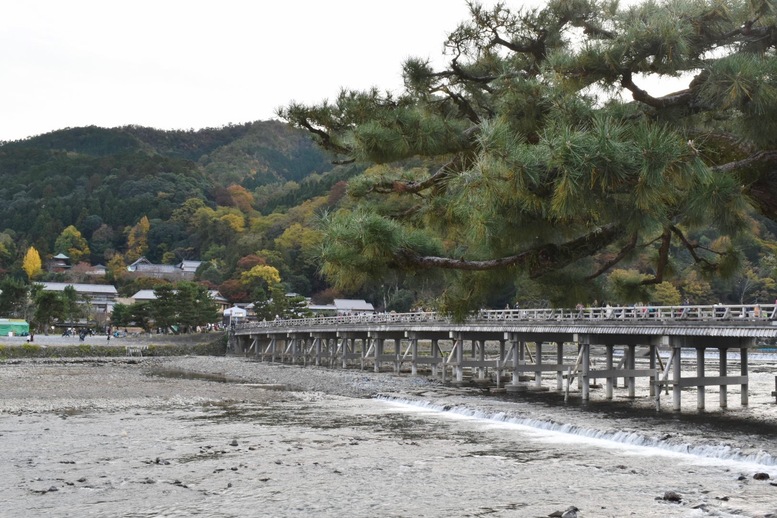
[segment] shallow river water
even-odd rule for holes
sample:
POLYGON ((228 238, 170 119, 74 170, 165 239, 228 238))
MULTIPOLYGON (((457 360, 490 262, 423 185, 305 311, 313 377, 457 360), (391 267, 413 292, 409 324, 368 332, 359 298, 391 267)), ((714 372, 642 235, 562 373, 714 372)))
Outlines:
MULTIPOLYGON (((165 379, 140 372, 141 366, 101 367, 70 366, 24 367, 1 365, 0 386, 6 395, 0 408, 1 516, 243 517, 484 516, 545 517, 575 505, 579 517, 777 517, 777 452, 774 397, 752 395, 750 408, 706 413, 656 413, 624 401, 564 404, 558 394, 483 395, 470 390, 425 388, 368 399, 352 398, 313 392, 294 392, 202 379, 165 379), (57 393, 30 399, 27 395, 48 386, 57 393), (669 490, 682 497, 678 503, 663 498, 669 490), (769 480, 755 480, 756 473, 769 474, 769 480)), ((762 379, 772 377, 773 370, 762 368, 762 379)))

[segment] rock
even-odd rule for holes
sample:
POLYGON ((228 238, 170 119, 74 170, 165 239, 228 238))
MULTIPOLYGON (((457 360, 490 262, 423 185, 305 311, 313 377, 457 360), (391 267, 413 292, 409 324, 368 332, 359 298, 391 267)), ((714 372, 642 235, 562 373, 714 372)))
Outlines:
POLYGON ((56 486, 51 486, 48 490, 48 492, 55 492, 59 490, 56 486))
POLYGON ((574 506, 569 506, 566 510, 562 511, 556 511, 547 516, 557 518, 578 518, 578 513, 579 509, 574 506))
POLYGON ((768 480, 770 479, 770 475, 768 473, 762 472, 758 472, 753 475, 753 479, 758 480, 768 480))
POLYGON ((666 491, 663 496, 663 500, 671 502, 678 503, 682 501, 682 497, 680 494, 673 491, 666 491))

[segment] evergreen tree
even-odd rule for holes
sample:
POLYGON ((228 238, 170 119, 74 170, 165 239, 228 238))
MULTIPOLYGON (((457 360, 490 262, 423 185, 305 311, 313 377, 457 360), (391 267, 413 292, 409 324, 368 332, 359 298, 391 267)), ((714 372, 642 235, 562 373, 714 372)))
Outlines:
POLYGON ((162 329, 164 333, 172 326, 177 324, 177 317, 176 296, 175 291, 170 283, 156 287, 158 288, 154 289, 155 300, 151 301, 151 313, 156 327, 162 329))
MULTIPOLYGON (((293 103, 278 114, 311 134, 341 162, 364 162, 373 166, 348 186, 358 205, 326 216, 322 248, 323 270, 341 289, 356 289, 393 270, 445 272, 447 287, 440 306, 459 315, 483 301, 489 288, 505 280, 528 279, 550 286, 561 283, 596 291, 595 283, 617 265, 649 249, 654 259, 638 282, 646 286, 659 286, 670 275, 669 256, 673 245, 685 248, 703 273, 731 273, 737 259, 734 247, 704 247, 688 237, 692 230, 709 227, 728 237, 746 230, 747 213, 751 206, 773 220, 777 215, 777 181, 772 173, 777 157, 777 81, 775 51, 777 32, 774 4, 768 0, 721 2, 673 0, 622 7, 609 0, 551 0, 544 8, 512 11, 501 3, 489 9, 470 2, 471 18, 458 26, 445 41, 448 67, 435 71, 426 59, 408 59, 403 66, 405 89, 400 95, 343 90, 335 101, 309 106, 293 103), (674 93, 659 93, 659 85, 672 77, 684 82, 674 93)), ((562 301, 579 290, 547 290, 562 301)))

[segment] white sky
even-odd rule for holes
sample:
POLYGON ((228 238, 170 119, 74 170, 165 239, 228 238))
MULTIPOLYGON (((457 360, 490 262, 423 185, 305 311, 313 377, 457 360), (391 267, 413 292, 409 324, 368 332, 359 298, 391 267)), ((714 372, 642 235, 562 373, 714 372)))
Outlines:
MULTIPOLYGON (((274 118, 274 110, 294 100, 310 104, 334 98, 342 86, 362 90, 374 86, 398 91, 401 86, 401 63, 409 56, 440 59, 445 35, 468 17, 465 0, 395 0, 380 3, 363 0, 107 0, 7 0, 0 4, 0 140, 15 140, 63 128, 91 125, 110 127, 134 124, 164 129, 193 129, 274 118)), ((522 2, 507 2, 517 9, 522 2)))

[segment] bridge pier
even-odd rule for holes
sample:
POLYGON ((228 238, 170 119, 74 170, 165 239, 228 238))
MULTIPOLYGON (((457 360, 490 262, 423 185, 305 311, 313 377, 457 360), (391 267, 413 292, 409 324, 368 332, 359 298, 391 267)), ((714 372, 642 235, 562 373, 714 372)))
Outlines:
POLYGON ((705 408, 705 391, 707 386, 717 385, 719 389, 719 402, 720 408, 727 408, 727 386, 732 385, 740 385, 741 391, 741 406, 747 406, 749 385, 748 378, 748 349, 755 345, 754 338, 740 337, 671 337, 673 356, 673 379, 668 382, 673 388, 673 411, 681 411, 681 394, 683 388, 695 387, 697 391, 697 410, 702 412, 705 408), (681 351, 682 347, 691 348, 695 351, 696 371, 696 376, 692 378, 682 378, 680 362, 681 358, 681 351), (718 348, 719 370, 719 376, 710 376, 706 373, 705 366, 706 362, 705 353, 707 348, 718 348), (728 371, 728 350, 739 349, 740 357, 740 376, 729 376, 728 371))

